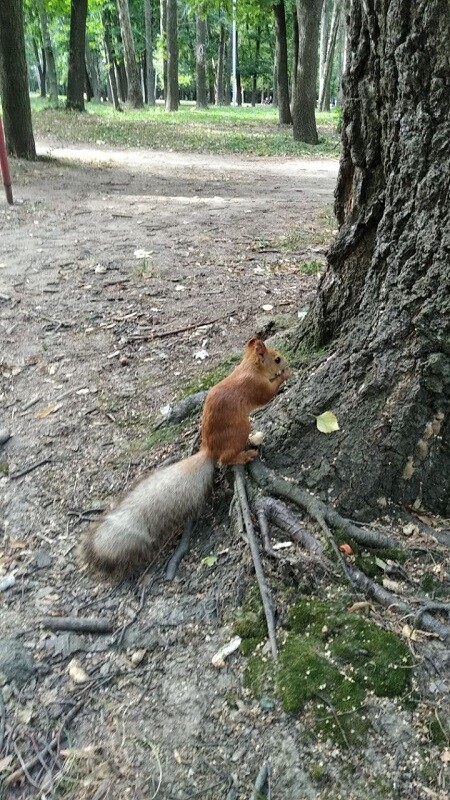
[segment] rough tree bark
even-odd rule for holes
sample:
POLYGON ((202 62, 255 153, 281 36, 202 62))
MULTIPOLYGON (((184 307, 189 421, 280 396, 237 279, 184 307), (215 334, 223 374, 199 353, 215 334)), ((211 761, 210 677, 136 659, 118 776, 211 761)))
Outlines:
POLYGON ((50 106, 54 108, 58 107, 59 98, 58 97, 58 83, 55 59, 49 30, 47 13, 44 0, 37 0, 37 4, 39 15, 42 34, 43 44, 46 59, 48 83, 48 101, 50 106))
POLYGON ((167 0, 167 93, 165 105, 166 111, 173 112, 178 110, 179 104, 178 64, 178 30, 177 7, 177 0, 167 0))
POLYGON ((136 109, 143 108, 144 104, 140 77, 140 73, 137 61, 128 4, 128 0, 117 0, 120 27, 123 46, 128 92, 127 97, 127 101, 132 108, 136 109))
POLYGON ((85 111, 84 100, 85 76, 85 44, 87 9, 87 0, 71 0, 70 38, 69 45, 69 58, 66 105, 67 110, 85 111))
POLYGON ((147 104, 150 106, 155 106, 156 99, 155 94, 155 71, 153 61, 153 49, 154 45, 153 28, 153 19, 152 0, 144 0, 145 35, 146 69, 146 78, 147 104))
POLYGON ((207 97, 206 64, 206 47, 207 25, 206 18, 201 13, 197 13, 196 16, 196 107, 199 109, 206 109, 208 104, 207 97))
POLYGON ((289 88, 287 58, 288 60, 286 29, 286 21, 284 0, 273 5, 275 20, 276 48, 275 60, 276 62, 276 91, 278 111, 278 119, 280 124, 292 124, 292 119, 289 98, 289 88))
POLYGON ((298 57, 292 115, 293 119, 293 139, 317 145, 318 139, 315 117, 316 103, 316 84, 318 69, 318 49, 320 24, 323 0, 296 0, 299 33, 298 44, 298 57))
POLYGON ((36 158, 36 153, 32 127, 30 102, 29 98, 27 68, 25 53, 25 45, 22 0, 1 0, 0 5, 0 85, 5 135, 8 152, 18 157, 32 160, 36 158))
POLYGON ((344 84, 343 149, 336 193, 336 213, 341 228, 328 256, 328 265, 314 305, 291 343, 298 350, 327 347, 326 357, 269 412, 269 423, 277 421, 279 433, 270 444, 271 458, 314 490, 322 490, 327 498, 354 516, 373 515, 389 498, 400 503, 418 503, 443 514, 450 514, 450 299, 449 230, 448 219, 450 112, 448 95, 450 18, 448 0, 365 0, 364 4, 353 2, 348 22, 349 54, 344 84), (312 416, 328 409, 336 412, 342 430, 328 436, 317 433, 312 416))

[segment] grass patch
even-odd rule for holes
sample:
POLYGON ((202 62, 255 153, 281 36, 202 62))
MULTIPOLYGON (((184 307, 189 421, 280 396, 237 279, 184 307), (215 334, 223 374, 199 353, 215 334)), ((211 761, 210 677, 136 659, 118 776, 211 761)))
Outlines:
POLYGON ((166 113, 162 104, 136 111, 128 110, 118 114, 108 103, 86 103, 86 113, 70 112, 62 108, 50 109, 40 97, 32 96, 33 129, 36 136, 61 141, 166 150, 186 151, 216 154, 232 153, 259 156, 300 156, 308 158, 338 157, 340 150, 340 138, 337 129, 339 119, 337 113, 317 113, 319 144, 315 146, 293 141, 291 126, 279 126, 276 109, 268 107, 213 107, 199 112, 192 103, 181 103, 177 113, 166 113))
POLYGON ((183 398, 200 391, 204 391, 209 389, 228 375, 241 360, 243 355, 235 355, 225 359, 212 369, 206 371, 184 386, 179 395, 179 399, 183 398))

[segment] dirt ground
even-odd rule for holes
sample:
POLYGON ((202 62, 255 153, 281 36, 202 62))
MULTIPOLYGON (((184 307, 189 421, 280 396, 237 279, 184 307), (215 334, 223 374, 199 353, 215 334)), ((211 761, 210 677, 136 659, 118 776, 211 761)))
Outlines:
MULTIPOLYGON (((291 324, 312 300, 318 276, 300 271, 299 264, 324 261, 324 249, 332 234, 331 206, 338 162, 232 158, 56 146, 41 142, 38 150, 46 157, 34 164, 12 164, 15 206, 0 205, 0 427, 12 435, 0 449, 0 578, 13 575, 16 583, 1 593, 1 636, 21 644, 32 659, 25 677, 3 683, 4 754, 0 774, 7 775, 41 751, 65 723, 66 731, 54 755, 44 754, 26 777, 8 787, 11 798, 102 798, 241 800, 250 797, 261 764, 269 763, 271 800, 308 800, 312 798, 447 798, 440 749, 433 748, 414 716, 391 700, 378 704, 377 723, 365 753, 346 754, 330 742, 317 743, 308 732, 307 719, 285 715, 278 706, 264 707, 241 686, 245 659, 235 652, 222 670, 211 666, 213 653, 232 638, 233 614, 254 576, 246 546, 215 511, 224 494, 219 487, 209 512, 209 536, 196 539, 173 584, 164 583, 158 569, 145 589, 133 580, 114 588, 97 582, 78 564, 76 546, 95 509, 104 508, 133 478, 168 455, 187 451, 196 426, 175 441, 150 449, 148 440, 160 409, 175 400, 181 388, 228 356, 237 354, 250 335, 291 324), (112 632, 99 635, 51 631, 42 623, 45 616, 94 616, 112 620, 112 632), (424 767, 432 761, 435 767, 434 789, 427 788, 424 767), (201 562, 211 552, 219 556, 213 567, 201 562)), ((436 698, 449 677, 444 648, 436 656, 433 678, 436 698)))

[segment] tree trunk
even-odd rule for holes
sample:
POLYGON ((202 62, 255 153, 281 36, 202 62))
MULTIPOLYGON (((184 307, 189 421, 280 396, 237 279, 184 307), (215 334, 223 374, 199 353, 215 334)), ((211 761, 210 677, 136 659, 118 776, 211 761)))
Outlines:
POLYGON ((329 0, 324 0, 322 10, 320 30, 319 59, 319 99, 323 90, 323 81, 328 45, 330 24, 329 13, 329 0))
POLYGON ((136 57, 134 41, 128 5, 128 0, 117 0, 120 28, 124 52, 124 57, 128 91, 127 96, 127 101, 133 109, 143 108, 144 104, 140 77, 140 73, 136 57))
POLYGON ((293 38, 292 43, 293 45, 292 50, 292 64, 291 87, 291 107, 293 105, 296 89, 296 83, 298 66, 299 50, 299 29, 297 11, 295 7, 292 13, 292 26, 293 32, 292 34, 293 38))
POLYGON ((326 57, 324 65, 318 106, 320 111, 330 111, 330 91, 331 73, 337 36, 339 28, 341 13, 341 7, 340 0, 335 0, 328 42, 326 57))
POLYGON ((286 24, 285 9, 284 0, 273 6, 275 18, 276 48, 276 67, 277 89, 278 118, 280 124, 292 124, 292 118, 290 109, 289 96, 288 70, 287 61, 288 56, 287 51, 286 24))
POLYGON ((100 83, 96 51, 92 50, 89 43, 88 37, 86 37, 86 48, 85 52, 86 64, 86 69, 91 89, 91 97, 97 102, 101 101, 100 83))
POLYGON ((328 255, 328 268, 322 280, 315 303, 292 343, 298 349, 328 347, 326 356, 309 375, 304 375, 272 413, 283 433, 270 441, 273 460, 313 490, 322 490, 329 501, 356 517, 372 515, 390 499, 401 504, 415 503, 445 516, 450 515, 450 266, 448 260, 448 155, 450 104, 447 84, 450 25, 448 0, 365 0, 364 4, 352 3, 348 32, 348 68, 344 79, 343 148, 336 193, 336 211, 341 230, 328 255), (336 413, 342 430, 324 437, 316 430, 311 416, 330 409, 336 413))
POLYGON ((20 158, 35 159, 36 153, 32 127, 30 102, 29 97, 27 67, 25 55, 25 44, 22 0, 1 0, 0 5, 0 87, 1 93, 5 135, 8 152, 20 158))
POLYGON ((318 68, 318 48, 320 23, 323 0, 297 0, 297 14, 299 26, 299 43, 297 71, 293 101, 293 132, 294 140, 302 141, 312 144, 317 144, 318 140, 315 117, 316 103, 316 84, 318 68))
POLYGON ((167 97, 167 0, 160 0, 160 34, 163 51, 163 89, 164 101, 167 97))
POLYGON ((206 69, 206 41, 207 29, 206 18, 197 13, 196 16, 196 107, 199 109, 207 108, 207 92, 206 69))
POLYGON ((260 51, 261 41, 261 31, 260 26, 258 26, 256 34, 255 48, 254 65, 252 80, 252 86, 251 103, 252 107, 256 107, 257 80, 258 76, 259 64, 260 51))
POLYGON ((66 108, 69 110, 84 111, 85 65, 85 40, 86 32, 87 0, 71 0, 70 40, 69 45, 69 62, 67 88, 66 108))
POLYGON ((110 12, 108 9, 104 9, 102 13, 102 20, 104 35, 104 44, 107 68, 108 70, 108 82, 111 99, 115 110, 119 110, 119 105, 118 90, 115 69, 116 62, 111 33, 111 21, 110 12))
POLYGON ((166 111, 173 112, 178 110, 179 104, 178 64, 178 31, 177 8, 177 0, 167 0, 167 95, 165 105, 166 111))
POLYGON ((226 31, 225 26, 222 22, 220 26, 217 62, 216 77, 216 96, 215 105, 219 106, 224 104, 224 67, 225 45, 225 37, 226 31))
POLYGON ((58 82, 56 69, 56 65, 48 24, 48 19, 44 0, 37 0, 37 4, 41 27, 44 50, 46 58, 48 80, 49 96, 48 101, 50 107, 57 108, 59 103, 58 94, 58 82))
POLYGON ((32 41, 33 50, 35 57, 37 70, 39 75, 40 97, 45 99, 46 95, 46 69, 45 52, 43 47, 41 51, 42 55, 42 63, 37 41, 33 36, 32 41))
POLYGON ((156 99, 155 96, 155 71, 153 61, 153 23, 152 0, 144 0, 145 30, 145 44, 146 66, 145 74, 146 78, 147 104, 150 106, 155 106, 156 99))
MULTIPOLYGON (((277 56, 277 52, 275 52, 273 63, 273 107, 278 109, 278 77, 277 56)), ((288 103, 289 101, 289 88, 288 90, 288 103)))

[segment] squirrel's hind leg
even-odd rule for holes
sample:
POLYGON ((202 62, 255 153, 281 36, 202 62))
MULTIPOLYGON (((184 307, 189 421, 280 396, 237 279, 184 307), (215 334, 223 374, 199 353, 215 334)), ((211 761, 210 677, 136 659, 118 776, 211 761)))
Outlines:
POLYGON ((250 449, 248 450, 244 450, 237 454, 233 453, 225 454, 220 458, 220 463, 229 465, 240 464, 244 464, 249 462, 255 459, 258 455, 258 450, 254 449, 250 449))

